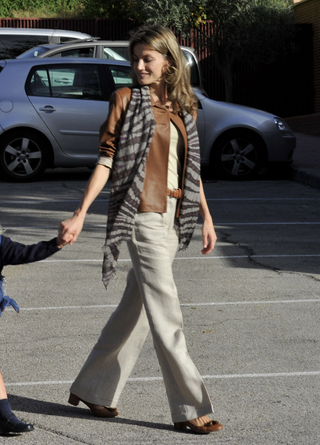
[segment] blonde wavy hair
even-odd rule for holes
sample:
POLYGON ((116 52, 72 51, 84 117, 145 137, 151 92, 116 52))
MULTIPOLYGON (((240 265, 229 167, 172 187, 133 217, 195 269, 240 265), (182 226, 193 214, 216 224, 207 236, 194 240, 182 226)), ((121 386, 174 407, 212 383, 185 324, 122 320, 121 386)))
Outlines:
MULTIPOLYGON (((137 30, 132 32, 129 45, 130 63, 133 68, 133 53, 135 44, 142 44, 153 50, 157 51, 169 59, 170 63, 167 68, 164 78, 167 89, 168 100, 171 101, 173 110, 177 112, 186 111, 191 114, 195 114, 196 112, 198 99, 192 89, 190 82, 190 68, 187 63, 179 44, 174 34, 170 29, 158 24, 154 25, 144 25, 137 30)), ((133 74, 133 81, 137 82, 136 74, 133 74)))

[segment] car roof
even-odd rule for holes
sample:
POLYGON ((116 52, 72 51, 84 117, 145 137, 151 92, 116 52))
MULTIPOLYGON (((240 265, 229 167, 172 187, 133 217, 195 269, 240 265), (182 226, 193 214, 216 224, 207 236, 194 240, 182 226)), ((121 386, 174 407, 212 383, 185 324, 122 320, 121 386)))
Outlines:
POLYGON ((74 37, 72 36, 78 37, 82 36, 84 38, 93 38, 88 34, 76 31, 65 30, 59 29, 55 29, 33 28, 18 28, 0 27, 0 34, 13 35, 32 35, 39 36, 48 35, 52 35, 68 37, 74 37))
MULTIPOLYGON (((70 49, 75 48, 80 45, 83 47, 94 45, 99 46, 97 45, 103 46, 105 45, 111 48, 124 47, 129 47, 129 41, 127 40, 122 41, 118 40, 101 40, 97 38, 91 36, 88 38, 71 41, 66 43, 51 43, 38 45, 33 47, 21 54, 17 57, 18 59, 26 57, 25 54, 29 54, 37 50, 38 48, 45 49, 45 51, 42 51, 37 57, 38 59, 45 58, 52 53, 55 54, 54 50, 58 50, 60 48, 70 49)), ((181 45, 181 49, 188 52, 193 53, 197 60, 197 55, 195 49, 190 47, 181 45)))
MULTIPOLYGON (((116 47, 119 46, 129 46, 129 41, 127 40, 122 41, 118 40, 102 40, 94 38, 89 38, 87 39, 81 39, 73 42, 61 43, 56 44, 40 45, 43 47, 47 47, 49 51, 49 49, 54 49, 60 47, 68 47, 81 45, 85 46, 89 46, 93 43, 96 45, 108 45, 116 47)), ((196 53, 194 49, 194 48, 182 45, 181 48, 196 53)))
MULTIPOLYGON (((55 54, 60 48, 69 49, 77 48, 79 46, 85 47, 89 47, 93 44, 96 46, 107 46, 111 48, 124 47, 129 47, 129 41, 102 40, 92 37, 84 39, 76 40, 65 43, 55 43, 41 44, 31 48, 18 56, 18 59, 26 57, 25 55, 28 54, 28 55, 38 49, 45 49, 36 58, 46 58, 48 55, 55 54)), ((190 52, 197 58, 196 52, 193 48, 185 46, 181 46, 182 50, 190 52)))
POLYGON ((101 64, 116 65, 127 66, 131 67, 130 62, 128 61, 122 61, 116 60, 104 59, 81 57, 77 58, 71 57, 66 57, 62 59, 52 58, 36 58, 14 59, 5 59, 0 62, 5 62, 5 64, 20 64, 33 66, 54 64, 59 65, 68 64, 66 63, 73 64, 80 64, 78 63, 87 64, 101 64))

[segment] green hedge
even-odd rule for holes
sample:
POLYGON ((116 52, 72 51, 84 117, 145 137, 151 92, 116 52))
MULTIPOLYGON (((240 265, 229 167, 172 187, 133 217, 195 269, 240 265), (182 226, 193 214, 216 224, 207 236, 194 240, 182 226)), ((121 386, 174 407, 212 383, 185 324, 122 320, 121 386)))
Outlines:
POLYGON ((52 14, 58 13, 63 11, 70 12, 80 7, 80 0, 46 0, 45 6, 43 0, 2 0, 0 4, 0 17, 7 18, 13 17, 14 13, 18 11, 23 11, 35 13, 41 13, 41 11, 47 11, 49 15, 52 14))

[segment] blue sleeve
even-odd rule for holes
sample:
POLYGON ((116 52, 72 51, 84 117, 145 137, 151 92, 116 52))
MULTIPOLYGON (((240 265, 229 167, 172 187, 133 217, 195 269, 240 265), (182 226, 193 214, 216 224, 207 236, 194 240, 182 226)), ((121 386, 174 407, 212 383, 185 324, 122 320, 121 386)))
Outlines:
POLYGON ((0 259, 1 268, 7 265, 13 265, 24 264, 39 261, 44 259, 50 256, 60 250, 56 244, 57 240, 56 238, 49 241, 42 241, 36 244, 30 245, 24 245, 24 244, 12 241, 10 238, 0 235, 2 237, 1 250, 0 248, 1 261, 0 259))

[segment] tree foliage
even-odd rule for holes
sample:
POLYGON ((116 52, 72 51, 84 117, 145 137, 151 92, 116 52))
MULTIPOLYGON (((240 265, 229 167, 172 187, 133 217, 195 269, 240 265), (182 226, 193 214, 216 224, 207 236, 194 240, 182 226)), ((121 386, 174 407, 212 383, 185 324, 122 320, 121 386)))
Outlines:
POLYGON ((42 18, 49 17, 68 17, 72 16, 86 18, 99 18, 122 19, 132 18, 133 13, 131 6, 132 0, 104 0, 46 0, 45 5, 42 0, 2 0, 0 6, 0 17, 30 17, 30 16, 42 18))
POLYGON ((293 35, 292 0, 116 0, 61 0, 47 0, 44 7, 42 0, 2 0, 0 7, 0 17, 12 17, 12 11, 43 11, 43 7, 53 15, 62 11, 69 12, 80 11, 80 16, 88 18, 132 19, 140 23, 158 23, 172 27, 183 36, 190 35, 192 29, 197 28, 202 35, 201 45, 206 45, 213 56, 215 65, 222 75, 225 81, 226 101, 233 101, 233 81, 232 74, 235 63, 240 60, 244 63, 253 65, 262 61, 266 63, 271 62, 284 47, 288 47, 287 42, 293 35), (204 20, 211 20, 213 24, 212 32, 205 34, 201 25, 204 20))
POLYGON ((288 43, 294 34, 294 23, 292 13, 286 1, 274 0, 225 0, 208 0, 206 9, 208 18, 212 20, 214 24, 213 32, 204 39, 214 57, 215 65, 221 73, 225 82, 226 100, 230 103, 233 99, 233 80, 232 76, 234 64, 238 61, 252 65, 260 62, 269 63, 285 48, 289 48, 288 43))
POLYGON ((193 27, 197 27, 202 21, 206 19, 206 8, 207 0, 132 0, 132 11, 134 18, 141 22, 148 23, 156 23, 161 24, 164 26, 172 26, 178 31, 188 34, 193 27))
POLYGON ((0 17, 13 17, 15 16, 21 18, 28 16, 38 17, 55 16, 59 15, 63 16, 67 16, 74 11, 80 9, 80 0, 47 0, 45 3, 41 0, 2 0, 0 4, 0 17))
POLYGON ((233 80, 232 76, 234 64, 239 60, 252 65, 262 61, 266 63, 271 62, 279 52, 287 45, 286 41, 292 37, 294 28, 290 5, 294 4, 292 0, 159 0, 132 0, 131 9, 134 18, 138 18, 140 22, 153 23, 160 23, 166 26, 170 26, 184 35, 190 35, 192 28, 199 28, 200 34, 202 31, 201 45, 206 45, 209 49, 214 58, 214 64, 223 76, 225 82, 226 100, 233 101, 233 80), (213 24, 212 32, 207 35, 203 33, 201 23, 205 20, 211 20, 213 24))
POLYGON ((119 0, 116 2, 113 0, 82 0, 83 10, 81 16, 87 18, 97 18, 120 19, 125 19, 132 18, 132 2, 129 0, 119 0))

